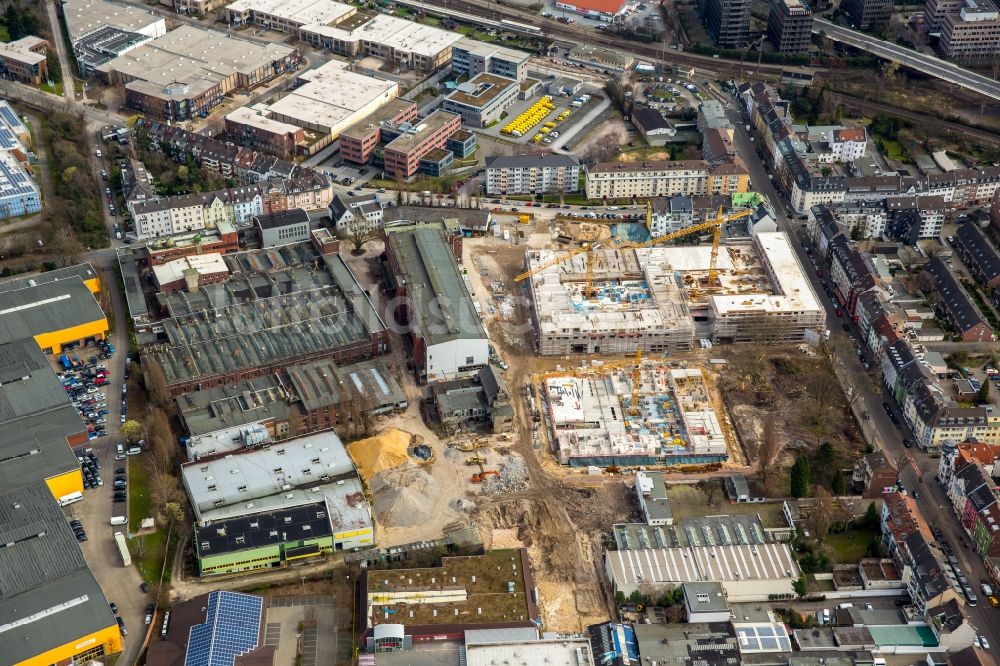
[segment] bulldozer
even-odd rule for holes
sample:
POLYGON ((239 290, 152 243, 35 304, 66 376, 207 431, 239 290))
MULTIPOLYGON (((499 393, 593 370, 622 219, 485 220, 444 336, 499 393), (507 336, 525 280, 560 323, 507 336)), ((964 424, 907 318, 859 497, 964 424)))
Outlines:
POLYGON ((466 459, 465 464, 470 466, 474 465, 478 465, 481 467, 487 460, 483 457, 478 455, 474 455, 466 459))
POLYGON ((491 476, 499 477, 500 475, 497 470, 484 470, 483 472, 476 474, 472 474, 471 481, 474 483, 481 483, 491 476))

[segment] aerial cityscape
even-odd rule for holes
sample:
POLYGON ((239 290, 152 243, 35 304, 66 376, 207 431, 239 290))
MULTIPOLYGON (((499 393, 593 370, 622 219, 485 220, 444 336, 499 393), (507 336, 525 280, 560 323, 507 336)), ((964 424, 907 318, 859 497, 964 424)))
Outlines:
POLYGON ((1000 635, 1000 4, 981 0, 372 0, 3 0, 0 34, 0 666, 997 666, 1000 635))

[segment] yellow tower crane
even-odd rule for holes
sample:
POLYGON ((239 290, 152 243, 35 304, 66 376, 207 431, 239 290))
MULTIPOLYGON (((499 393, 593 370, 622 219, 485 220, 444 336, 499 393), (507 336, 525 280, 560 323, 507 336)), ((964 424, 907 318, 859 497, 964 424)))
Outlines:
POLYGON ((595 246, 588 243, 552 258, 544 262, 530 270, 518 274, 514 279, 515 282, 519 282, 559 264, 573 257, 583 253, 588 252, 595 246))

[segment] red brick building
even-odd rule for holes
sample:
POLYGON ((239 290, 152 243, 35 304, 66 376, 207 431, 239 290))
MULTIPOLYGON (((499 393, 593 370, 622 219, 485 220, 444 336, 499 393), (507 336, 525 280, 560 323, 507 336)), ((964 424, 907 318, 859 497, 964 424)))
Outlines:
POLYGON ((363 120, 344 131, 339 138, 341 156, 347 161, 358 164, 367 164, 374 150, 382 140, 381 130, 384 125, 394 127, 404 123, 416 120, 418 113, 416 104, 408 100, 397 98, 387 103, 377 111, 363 120))

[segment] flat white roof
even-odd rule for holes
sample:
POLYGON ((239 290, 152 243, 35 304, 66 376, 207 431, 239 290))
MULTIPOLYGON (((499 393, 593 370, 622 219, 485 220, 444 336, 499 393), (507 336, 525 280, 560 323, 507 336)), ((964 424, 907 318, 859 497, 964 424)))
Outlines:
POLYGON ((165 20, 143 8, 100 0, 64 0, 62 5, 70 38, 74 42, 103 27, 110 26, 126 31, 156 36, 165 32, 165 20))
POLYGON ((607 551, 606 558, 611 575, 617 584, 638 584, 642 582, 654 584, 689 582, 735 582, 742 581, 793 580, 797 578, 799 570, 792 556, 788 545, 783 543, 768 543, 757 545, 722 545, 706 547, 681 547, 656 549, 607 551))
POLYGON ((242 107, 232 112, 226 116, 227 120, 254 127, 276 134, 293 133, 300 129, 298 126, 273 119, 265 115, 267 109, 266 105, 262 105, 263 109, 259 110, 252 107, 242 107))
POLYGON ((500 664, 511 666, 535 666, 541 664, 583 666, 592 666, 594 662, 589 639, 584 638, 561 638, 557 639, 475 644, 465 646, 467 666, 493 666, 500 664))
POLYGON ((251 11, 276 17, 301 24, 308 24, 312 23, 325 24, 333 23, 356 10, 352 6, 332 0, 237 0, 231 4, 227 5, 226 10, 243 13, 247 11, 251 11))
POLYGON ((198 520, 205 523, 326 500, 335 530, 368 528, 372 525, 370 510, 352 461, 338 436, 332 430, 293 440, 263 445, 211 459, 192 462, 182 466, 182 478, 198 520))
POLYGON ((208 253, 200 255, 192 255, 164 263, 153 267, 153 272, 158 284, 167 284, 183 279, 185 270, 195 269, 199 275, 205 275, 223 273, 229 274, 229 269, 222 257, 221 253, 208 253))
POLYGON ((302 26, 301 30, 347 41, 355 41, 362 40, 427 57, 432 57, 464 38, 460 34, 393 16, 381 14, 351 31, 346 31, 339 28, 312 24, 302 26))
POLYGON ((395 97, 398 91, 398 83, 363 75, 343 69, 329 68, 324 66, 319 73, 314 73, 312 79, 306 78, 309 82, 293 91, 268 107, 268 112, 274 114, 329 128, 336 127, 354 114, 380 98, 387 102, 395 97))

